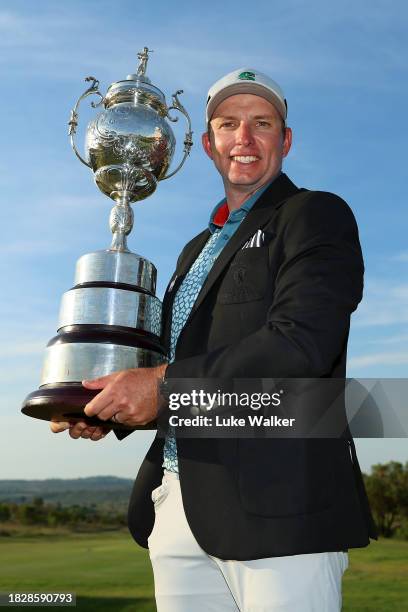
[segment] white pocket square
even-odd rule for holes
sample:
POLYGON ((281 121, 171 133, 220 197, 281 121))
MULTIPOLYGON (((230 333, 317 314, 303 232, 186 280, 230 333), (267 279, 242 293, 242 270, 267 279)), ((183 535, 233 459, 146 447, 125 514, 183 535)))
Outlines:
POLYGON ((242 249, 249 248, 259 247, 263 246, 265 238, 265 236, 264 232, 260 229, 258 229, 250 239, 243 245, 242 249))

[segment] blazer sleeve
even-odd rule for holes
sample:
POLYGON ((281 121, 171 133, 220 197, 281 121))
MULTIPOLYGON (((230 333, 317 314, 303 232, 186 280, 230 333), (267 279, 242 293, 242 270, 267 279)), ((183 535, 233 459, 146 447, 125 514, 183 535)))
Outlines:
POLYGON ((328 374, 346 346, 349 329, 350 315, 356 308, 362 297, 364 268, 356 223, 352 211, 342 199, 333 194, 322 192, 307 192, 304 198, 285 203, 281 218, 281 230, 283 258, 276 277, 273 298, 262 327, 235 342, 209 352, 175 361, 167 367, 166 378, 208 378, 215 377, 238 378, 261 377, 320 377, 328 374))

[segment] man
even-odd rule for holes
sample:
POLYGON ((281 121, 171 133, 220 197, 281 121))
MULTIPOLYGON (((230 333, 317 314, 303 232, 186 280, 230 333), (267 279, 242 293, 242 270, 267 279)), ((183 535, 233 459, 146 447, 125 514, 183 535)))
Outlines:
MULTIPOLYGON (((103 389, 86 407, 85 413, 135 426, 153 421, 158 411, 157 384, 160 379, 199 378, 344 378, 350 314, 357 307, 362 295, 363 265, 355 218, 346 203, 334 194, 298 189, 280 169, 291 147, 292 133, 286 124, 287 106, 282 89, 270 78, 252 69, 239 69, 218 80, 209 91, 206 116, 208 128, 202 139, 205 151, 222 177, 226 197, 213 210, 208 228, 190 241, 181 253, 163 301, 164 342, 169 351, 170 365, 116 373, 84 384, 89 389, 103 389)), ((341 609, 341 577, 347 566, 347 548, 366 546, 376 535, 351 435, 341 439, 177 439, 171 427, 164 440, 157 435, 140 469, 129 506, 129 527, 136 541, 149 549, 154 572, 156 600, 159 612, 224 611, 334 612, 341 609)), ((98 439, 106 435, 106 429, 81 423, 70 427, 70 436, 98 439)), ((55 432, 64 429, 62 424, 52 426, 55 432)))

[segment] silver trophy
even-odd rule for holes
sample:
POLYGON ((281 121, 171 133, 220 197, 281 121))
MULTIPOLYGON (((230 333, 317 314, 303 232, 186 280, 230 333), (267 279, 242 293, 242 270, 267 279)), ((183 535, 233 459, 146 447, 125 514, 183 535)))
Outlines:
POLYGON ((136 73, 110 85, 104 97, 98 89, 99 83, 94 77, 86 77, 91 86, 80 96, 71 113, 69 124, 69 133, 73 150, 80 161, 91 169, 98 188, 115 202, 110 215, 110 227, 113 235, 110 248, 83 255, 77 262, 74 287, 65 293, 62 298, 57 335, 48 342, 40 388, 27 396, 21 409, 24 414, 46 420, 74 420, 84 419, 91 423, 98 423, 100 419, 84 417, 83 408, 97 392, 85 389, 80 382, 84 379, 91 379, 124 369, 159 365, 166 360, 165 350, 161 344, 161 302, 155 295, 157 270, 151 262, 130 251, 127 246, 127 237, 133 226, 132 203, 146 198, 154 192, 159 181, 172 177, 183 166, 192 146, 191 119, 178 98, 182 89, 173 94, 171 106, 167 106, 164 94, 145 75, 150 50, 146 47, 138 55, 140 61, 136 73), (91 107, 104 109, 87 125, 85 144, 86 160, 81 156, 74 141, 78 122, 78 108, 82 100, 92 95, 98 96, 100 101, 91 103, 91 107), (171 116, 171 111, 178 111, 185 116, 187 123, 183 157, 175 170, 168 173, 175 149, 175 138, 169 122, 176 122, 179 118, 171 116))

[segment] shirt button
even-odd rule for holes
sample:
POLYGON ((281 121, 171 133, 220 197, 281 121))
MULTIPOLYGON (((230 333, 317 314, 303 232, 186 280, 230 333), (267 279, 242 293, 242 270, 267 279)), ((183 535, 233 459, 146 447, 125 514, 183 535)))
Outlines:
POLYGON ((223 236, 223 240, 228 240, 229 237, 228 236, 224 234, 223 236))

